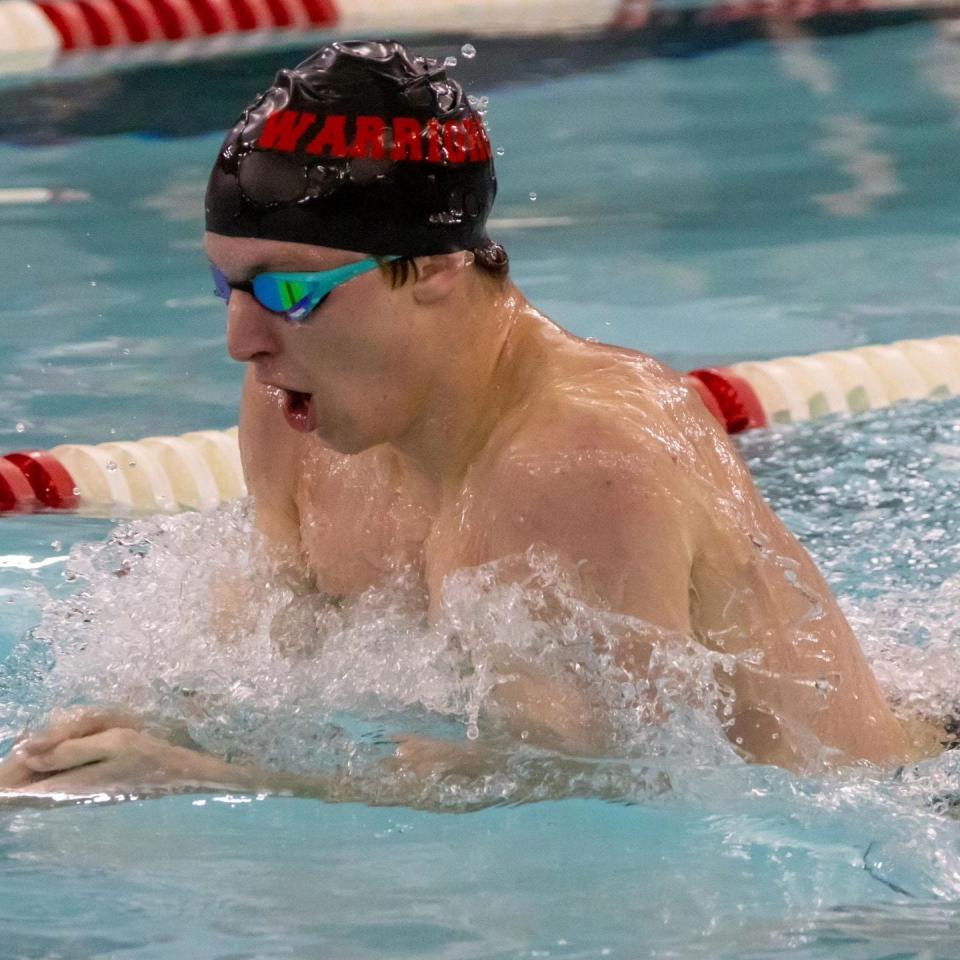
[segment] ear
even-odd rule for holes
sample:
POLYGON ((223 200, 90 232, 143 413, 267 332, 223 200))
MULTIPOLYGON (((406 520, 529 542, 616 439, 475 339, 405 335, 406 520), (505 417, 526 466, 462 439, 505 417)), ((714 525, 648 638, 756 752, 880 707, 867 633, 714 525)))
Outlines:
POLYGON ((415 258, 418 274, 413 287, 413 295, 416 302, 422 305, 430 305, 442 302, 451 295, 460 281, 464 269, 472 260, 472 256, 461 251, 449 254, 444 254, 415 258))

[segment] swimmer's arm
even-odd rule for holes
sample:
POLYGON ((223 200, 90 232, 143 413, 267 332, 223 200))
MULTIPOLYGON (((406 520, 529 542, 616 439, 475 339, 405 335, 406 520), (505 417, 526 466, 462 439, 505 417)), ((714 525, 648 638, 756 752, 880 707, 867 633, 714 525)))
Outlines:
MULTIPOLYGON (((357 802, 386 806, 403 805, 451 812, 489 803, 476 799, 468 805, 446 804, 438 808, 432 787, 437 777, 452 775, 479 778, 501 769, 500 756, 489 748, 447 743, 448 751, 439 754, 436 740, 408 743, 406 759, 394 756, 370 767, 365 773, 299 774, 233 764, 191 748, 178 746, 131 727, 108 728, 83 736, 61 738, 67 727, 90 729, 101 716, 75 714, 66 726, 50 729, 19 744, 0 764, 0 803, 17 804, 100 797, 123 797, 183 793, 235 791, 247 794, 281 795, 320 799, 329 802, 357 802)), ((542 788, 531 782, 530 797, 542 798, 542 788)))

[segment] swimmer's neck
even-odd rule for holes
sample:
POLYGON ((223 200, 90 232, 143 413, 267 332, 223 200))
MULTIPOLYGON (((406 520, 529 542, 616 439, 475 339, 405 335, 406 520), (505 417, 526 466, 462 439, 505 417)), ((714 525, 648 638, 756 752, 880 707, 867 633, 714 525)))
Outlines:
POLYGON ((554 323, 534 309, 512 283, 508 282, 495 296, 471 297, 469 285, 448 307, 450 321, 443 323, 432 348, 435 352, 435 373, 425 391, 417 413, 406 432, 385 444, 398 455, 399 461, 410 482, 420 487, 426 500, 438 506, 446 493, 460 489, 466 472, 489 441, 495 429, 510 412, 522 406, 536 378, 551 339, 566 335, 554 323))

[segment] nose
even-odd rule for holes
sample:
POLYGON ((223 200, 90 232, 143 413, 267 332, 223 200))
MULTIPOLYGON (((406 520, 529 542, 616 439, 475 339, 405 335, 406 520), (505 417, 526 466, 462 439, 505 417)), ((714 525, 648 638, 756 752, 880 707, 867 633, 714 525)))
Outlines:
POLYGON ((277 317, 261 307, 249 293, 235 290, 231 294, 228 306, 227 346, 230 357, 238 362, 249 362, 278 354, 281 345, 275 326, 277 317))

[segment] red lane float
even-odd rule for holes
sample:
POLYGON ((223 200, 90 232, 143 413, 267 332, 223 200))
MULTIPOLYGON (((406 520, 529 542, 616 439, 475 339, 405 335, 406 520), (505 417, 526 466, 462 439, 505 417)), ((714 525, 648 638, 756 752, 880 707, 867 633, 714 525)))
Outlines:
POLYGON ((58 34, 62 51, 79 51, 95 48, 119 47, 165 41, 177 41, 225 34, 298 28, 333 28, 340 19, 333 0, 37 0, 37 4, 58 34))
POLYGON ((68 509, 76 507, 79 502, 73 479, 70 474, 60 461, 47 452, 34 450, 27 452, 16 452, 5 455, 2 461, 13 466, 26 481, 37 501, 44 507, 68 509))
MULTIPOLYGON (((728 433, 734 434, 745 430, 765 427, 768 423, 762 406, 754 390, 746 380, 727 368, 705 368, 692 371, 688 374, 695 384, 700 383, 713 400, 713 405, 706 401, 708 409, 725 427, 728 433)), ((700 390, 701 398, 704 394, 704 390, 700 390)))
POLYGON ((29 510, 37 507, 37 500, 30 484, 24 475, 15 465, 4 458, 0 458, 0 513, 16 510, 29 510))

